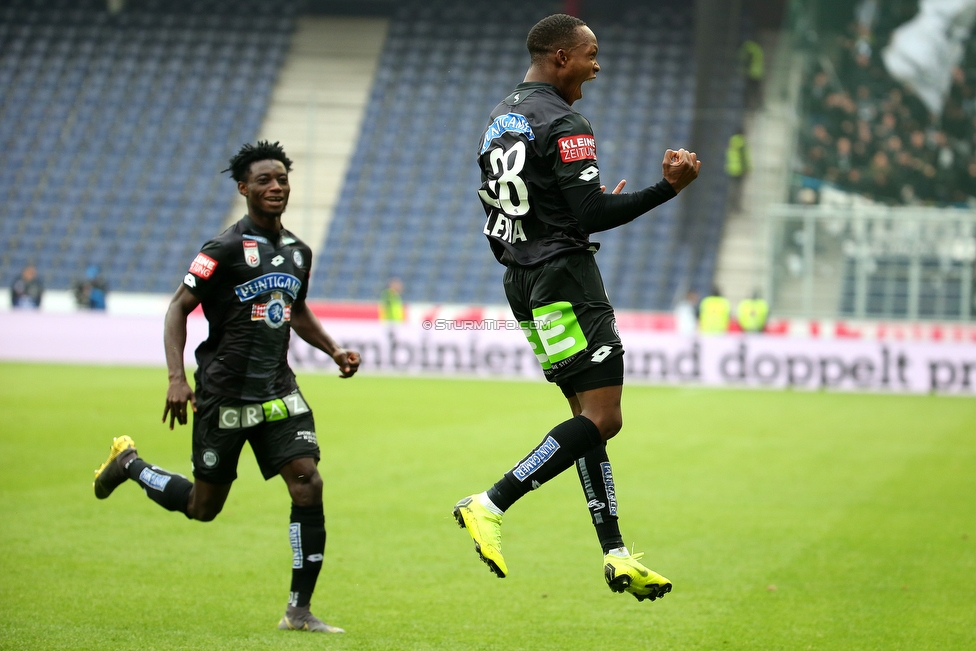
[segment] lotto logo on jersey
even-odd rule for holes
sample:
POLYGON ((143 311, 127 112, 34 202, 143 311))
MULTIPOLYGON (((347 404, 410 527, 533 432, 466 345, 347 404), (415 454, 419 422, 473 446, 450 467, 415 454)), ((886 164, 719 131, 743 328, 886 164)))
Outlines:
POLYGON ((203 253, 199 253, 191 264, 188 272, 203 279, 209 279, 217 267, 218 262, 203 253))
POLYGON ((574 135, 558 139, 558 147, 562 162, 567 163, 582 160, 597 160, 596 151, 595 138, 591 135, 574 135))

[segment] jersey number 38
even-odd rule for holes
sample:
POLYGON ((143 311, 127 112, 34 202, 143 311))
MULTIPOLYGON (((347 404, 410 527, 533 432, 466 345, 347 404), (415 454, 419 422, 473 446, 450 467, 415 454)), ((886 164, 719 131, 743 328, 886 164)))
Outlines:
POLYGON ((487 190, 483 188, 479 190, 479 195, 484 203, 500 211, 489 215, 483 232, 487 235, 505 240, 513 244, 519 241, 528 241, 519 218, 529 212, 530 207, 527 188, 520 174, 525 164, 526 153, 524 142, 518 141, 511 148, 504 150, 500 147, 492 149, 489 154, 489 160, 494 178, 487 180, 487 190))
POLYGON ((519 175, 525 164, 526 154, 524 141, 517 141, 509 150, 504 150, 500 147, 492 149, 489 154, 489 159, 493 173, 496 177, 488 181, 488 190, 482 189, 478 191, 483 202, 500 210, 508 216, 517 217, 524 215, 529 211, 528 190, 523 180, 519 175))

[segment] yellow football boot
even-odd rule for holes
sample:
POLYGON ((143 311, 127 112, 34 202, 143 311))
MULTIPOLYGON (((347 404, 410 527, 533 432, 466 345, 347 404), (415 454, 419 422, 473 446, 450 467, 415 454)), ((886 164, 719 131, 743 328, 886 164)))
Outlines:
POLYGON ((605 579, 611 590, 618 593, 631 592, 640 602, 646 599, 655 600, 671 591, 672 585, 670 580, 654 572, 638 562, 644 553, 639 553, 632 555, 628 553, 625 557, 612 554, 606 554, 604 559, 605 579))
POLYGON ((467 529, 475 544, 476 550, 484 563, 500 578, 505 578, 507 574, 507 566, 501 552, 501 538, 500 529, 502 516, 494 514, 482 505, 478 495, 472 495, 459 501, 454 508, 453 514, 459 526, 467 529))
POLYGON ((93 484, 96 499, 106 499, 120 485, 128 479, 124 464, 133 456, 137 454, 134 440, 128 436, 122 436, 113 439, 109 457, 95 472, 95 478, 93 484))

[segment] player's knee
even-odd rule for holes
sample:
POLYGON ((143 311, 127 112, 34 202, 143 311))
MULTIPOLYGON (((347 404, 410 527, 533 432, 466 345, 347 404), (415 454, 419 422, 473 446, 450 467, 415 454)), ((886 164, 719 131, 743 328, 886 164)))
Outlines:
POLYGON ((590 418, 597 427, 604 441, 611 439, 622 429, 622 413, 618 410, 607 410, 590 418))
POLYGON ((226 492, 203 490, 199 490, 199 484, 195 483, 191 489, 186 509, 186 515, 192 519, 203 522, 208 522, 214 520, 221 511, 226 499, 226 492))
POLYGON ((220 509, 208 509, 199 514, 195 519, 202 522, 208 522, 212 521, 216 518, 220 511, 220 509))
POLYGON ((191 502, 187 513, 192 519, 203 522, 208 522, 213 521, 222 510, 223 504, 195 504, 191 502))
POLYGON ((321 502, 323 487, 323 481, 321 475, 314 469, 306 474, 300 474, 292 481, 288 483, 289 492, 291 496, 293 503, 300 505, 313 505, 321 502))

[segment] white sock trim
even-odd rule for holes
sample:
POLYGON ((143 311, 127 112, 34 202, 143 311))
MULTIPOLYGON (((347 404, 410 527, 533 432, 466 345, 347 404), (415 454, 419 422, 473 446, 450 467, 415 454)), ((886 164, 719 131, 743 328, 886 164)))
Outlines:
POLYGON ((490 512, 496 515, 502 515, 503 511, 496 506, 488 497, 487 492, 484 492, 478 495, 479 502, 490 512))

